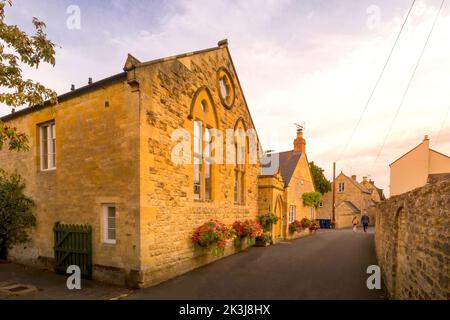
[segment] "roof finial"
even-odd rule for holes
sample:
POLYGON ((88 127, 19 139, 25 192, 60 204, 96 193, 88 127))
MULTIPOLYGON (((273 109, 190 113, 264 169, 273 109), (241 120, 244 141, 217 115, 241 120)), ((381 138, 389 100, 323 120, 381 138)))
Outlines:
POLYGON ((219 47, 228 46, 228 39, 222 39, 224 40, 220 40, 218 43, 218 45, 219 47))

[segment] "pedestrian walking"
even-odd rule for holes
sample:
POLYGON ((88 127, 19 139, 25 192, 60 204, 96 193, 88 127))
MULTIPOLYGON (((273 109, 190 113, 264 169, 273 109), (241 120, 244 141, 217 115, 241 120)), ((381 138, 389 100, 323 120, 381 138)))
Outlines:
POLYGON ((370 220, 369 215, 368 217, 367 212, 364 212, 364 214, 361 219, 361 220, 363 227, 364 232, 366 232, 366 231, 368 228, 370 220))
POLYGON ((353 220, 352 224, 353 222, 353 232, 356 232, 357 230, 358 220, 357 216, 354 216, 353 220))

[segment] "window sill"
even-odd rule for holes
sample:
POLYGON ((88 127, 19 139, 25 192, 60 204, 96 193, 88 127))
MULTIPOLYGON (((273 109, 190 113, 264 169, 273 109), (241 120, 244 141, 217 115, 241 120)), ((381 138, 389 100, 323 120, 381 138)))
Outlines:
POLYGON ((56 168, 51 168, 53 169, 41 169, 38 171, 44 173, 47 172, 52 172, 56 171, 56 168))
POLYGON ((198 199, 194 199, 194 202, 203 203, 212 203, 215 201, 213 200, 208 200, 198 199))

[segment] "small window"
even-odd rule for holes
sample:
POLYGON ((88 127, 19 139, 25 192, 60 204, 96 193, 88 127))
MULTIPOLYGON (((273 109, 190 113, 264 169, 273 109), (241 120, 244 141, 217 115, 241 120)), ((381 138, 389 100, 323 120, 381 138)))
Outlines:
POLYGON ((345 183, 339 183, 338 187, 338 191, 339 193, 343 193, 345 190, 345 183))
POLYGON ((233 106, 235 98, 235 89, 232 80, 231 76, 228 71, 224 68, 220 68, 218 71, 217 78, 217 89, 222 103, 225 107, 229 109, 233 106))
POLYGON ((40 126, 40 162, 41 170, 43 171, 56 169, 56 135, 55 124, 53 121, 52 123, 48 123, 40 126))
POLYGON ((224 101, 228 101, 228 100, 230 93, 229 88, 227 84, 225 76, 223 76, 219 81, 220 88, 220 92, 221 96, 224 101))
POLYGON ((289 223, 291 223, 295 221, 296 219, 296 206, 294 205, 290 205, 289 208, 289 223))
POLYGON ((203 112, 206 112, 207 110, 207 102, 204 100, 202 100, 201 104, 201 108, 203 112))
POLYGON ((104 230, 104 243, 113 244, 117 243, 116 242, 116 206, 112 204, 108 204, 103 206, 103 212, 104 218, 103 216, 104 230))
POLYGON ((319 205, 320 208, 323 208, 323 202, 320 202, 319 205))

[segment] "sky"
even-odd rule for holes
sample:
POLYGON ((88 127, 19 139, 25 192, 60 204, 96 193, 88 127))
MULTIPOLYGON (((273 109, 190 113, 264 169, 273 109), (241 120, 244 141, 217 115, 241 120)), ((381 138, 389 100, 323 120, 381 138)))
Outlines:
MULTIPOLYGON (((265 150, 283 151, 292 149, 296 130, 294 123, 304 123, 308 158, 325 169, 326 176, 331 179, 333 161, 337 161, 337 172, 344 171, 347 175, 368 176, 389 195, 389 164, 420 143, 425 135, 429 135, 431 148, 450 155, 450 1, 446 1, 399 113, 395 115, 442 0, 417 0, 374 96, 353 136, 353 132, 411 4, 410 0, 304 0, 250 0, 230 1, 200 0, 140 1, 126 0, 96 1, 56 0, 50 1, 14 0, 14 5, 6 11, 7 23, 18 25, 28 32, 32 32, 31 18, 35 16, 46 22, 48 37, 57 44, 56 67, 43 65, 37 70, 24 69, 25 75, 46 85, 61 94, 69 91, 71 83, 79 87, 87 84, 88 77, 98 80, 121 72, 128 53, 144 61, 216 46, 218 41, 226 38, 262 145, 265 150), (73 18, 79 8, 79 21, 73 18)), ((6 106, 0 106, 0 115, 11 112, 6 106)))

